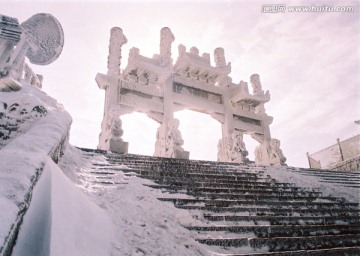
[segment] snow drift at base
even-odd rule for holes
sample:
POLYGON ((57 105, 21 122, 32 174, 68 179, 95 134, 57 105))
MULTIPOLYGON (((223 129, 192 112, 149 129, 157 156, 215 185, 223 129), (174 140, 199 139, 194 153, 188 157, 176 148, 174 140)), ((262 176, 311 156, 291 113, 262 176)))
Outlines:
POLYGON ((114 233, 114 229, 111 220, 105 211, 96 205, 77 187, 66 177, 55 163, 50 158, 46 162, 41 178, 34 189, 32 201, 28 211, 24 218, 24 222, 21 228, 17 242, 13 252, 13 256, 30 255, 95 255, 110 255, 111 247, 111 240, 114 233))

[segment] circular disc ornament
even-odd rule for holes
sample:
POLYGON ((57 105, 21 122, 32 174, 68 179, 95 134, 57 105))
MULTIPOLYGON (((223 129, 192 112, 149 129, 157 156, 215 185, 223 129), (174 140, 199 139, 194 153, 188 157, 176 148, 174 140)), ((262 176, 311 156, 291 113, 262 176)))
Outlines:
POLYGON ((23 28, 27 38, 27 40, 30 45, 26 55, 29 59, 31 63, 41 65, 46 65, 56 60, 61 53, 64 43, 64 36, 62 28, 58 20, 50 14, 41 13, 32 16, 27 20, 21 24, 22 29, 23 28))

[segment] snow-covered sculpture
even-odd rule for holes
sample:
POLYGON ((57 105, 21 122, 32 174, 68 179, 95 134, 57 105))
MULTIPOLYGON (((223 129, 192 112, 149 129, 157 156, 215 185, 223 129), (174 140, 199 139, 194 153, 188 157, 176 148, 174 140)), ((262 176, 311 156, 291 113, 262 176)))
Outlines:
POLYGON ((248 155, 248 151, 246 149, 245 142, 244 144, 243 138, 243 134, 237 131, 236 130, 233 134, 233 138, 232 153, 231 158, 232 162, 236 162, 243 163, 247 161, 248 159, 245 157, 248 155))
POLYGON ((247 152, 245 144, 243 141, 243 135, 242 133, 238 131, 234 131, 231 136, 228 136, 224 138, 219 140, 218 145, 218 161, 229 162, 246 163, 248 160, 246 156, 248 155, 248 150, 247 152))
MULTIPOLYGON (((149 117, 159 123, 159 127, 157 131, 154 155, 159 157, 188 158, 190 153, 183 149, 183 141, 179 128, 179 121, 174 118, 174 112, 187 108, 208 114, 221 123, 222 135, 218 145, 218 160, 244 163, 248 161, 246 148, 243 138, 243 134, 248 134, 258 141, 266 151, 257 163, 272 163, 278 161, 274 155, 278 156, 280 162, 284 162, 275 144, 273 151, 270 144, 271 138, 269 126, 272 122, 272 117, 265 113, 264 104, 270 100, 270 92, 263 93, 259 75, 255 74, 250 78, 254 93, 250 93, 246 82, 242 81, 238 84, 234 84, 229 76, 231 69, 230 62, 226 63, 224 48, 219 47, 214 50, 215 66, 210 63, 210 54, 206 53, 201 54, 198 48, 193 45, 188 52, 185 46, 180 44, 178 48, 179 54, 175 64, 172 63, 171 54, 171 46, 174 40, 174 35, 168 27, 161 29, 160 36, 160 53, 154 54, 152 58, 141 55, 139 49, 134 47, 130 51, 127 65, 120 74, 121 43, 110 43, 110 47, 117 47, 117 51, 110 49, 109 68, 114 66, 114 71, 107 74, 97 74, 96 79, 99 87, 106 90, 104 114, 98 148, 109 151, 109 140, 111 136, 111 118, 135 111, 146 113, 149 117), (270 162, 270 152, 275 152, 270 162)), ((122 29, 118 28, 111 33, 111 38, 118 34, 122 43, 126 42, 122 29)))
MULTIPOLYGON (((27 131, 31 126, 34 123, 43 117, 47 115, 47 111, 45 107, 41 105, 34 104, 34 102, 25 104, 20 103, 16 102, 4 102, 0 101, 0 149, 8 143, 13 139, 19 135, 27 131)), ((24 98, 20 98, 19 102, 26 102, 24 98)))
POLYGON ((113 117, 111 121, 111 132, 110 145, 110 149, 112 152, 121 153, 127 153, 128 151, 128 143, 123 141, 121 137, 122 137, 123 133, 122 126, 122 122, 120 118, 113 117))
POLYGON ((31 63, 41 65, 46 65, 51 63, 58 58, 62 50, 64 42, 64 37, 62 28, 59 22, 51 14, 40 13, 31 17, 20 25, 15 18, 0 15, 0 91, 14 90, 18 90, 22 87, 19 82, 23 75, 25 56, 28 58, 31 63))
POLYGON ((188 152, 185 151, 182 147, 184 143, 181 133, 179 130, 179 120, 177 119, 170 119, 168 123, 168 129, 167 134, 165 140, 165 157, 176 158, 188 158, 188 152))
POLYGON ((280 148, 280 141, 277 139, 271 139, 270 141, 266 141, 260 144, 255 150, 255 162, 259 165, 286 165, 286 159, 283 154, 281 149, 280 148))

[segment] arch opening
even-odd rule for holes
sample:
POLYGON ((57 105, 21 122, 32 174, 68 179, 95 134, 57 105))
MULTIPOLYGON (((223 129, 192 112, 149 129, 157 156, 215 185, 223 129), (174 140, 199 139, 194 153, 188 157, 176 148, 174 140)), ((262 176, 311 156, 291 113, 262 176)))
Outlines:
POLYGON ((182 135, 184 142, 183 149, 190 152, 190 159, 196 160, 200 160, 217 161, 217 157, 218 151, 217 146, 218 142, 221 137, 221 124, 211 117, 210 115, 189 110, 182 110, 174 113, 174 117, 180 121, 179 129, 182 135))
POLYGON ((120 118, 122 121, 123 136, 122 137, 123 140, 129 143, 128 149, 128 153, 133 154, 137 154, 153 156, 154 152, 156 139, 156 132, 159 125, 158 123, 150 118, 144 113, 134 112, 134 113, 122 115, 120 118))
POLYGON ((248 134, 244 134, 243 136, 243 140, 246 146, 246 148, 248 152, 248 154, 247 158, 252 162, 256 161, 255 160, 255 149, 259 144, 256 140, 251 137, 252 136, 248 134))

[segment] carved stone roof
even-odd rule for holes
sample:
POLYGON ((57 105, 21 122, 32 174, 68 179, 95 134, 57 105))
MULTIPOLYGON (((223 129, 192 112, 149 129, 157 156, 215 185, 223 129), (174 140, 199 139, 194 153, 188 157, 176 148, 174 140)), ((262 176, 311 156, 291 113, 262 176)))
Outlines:
POLYGON ((210 55, 207 53, 205 53, 201 56, 199 56, 199 52, 197 48, 193 47, 190 50, 190 52, 186 52, 185 46, 179 44, 179 56, 176 63, 174 67, 174 72, 180 75, 190 77, 202 81, 209 83, 214 84, 221 78, 225 77, 229 75, 231 71, 231 67, 230 63, 222 67, 217 67, 211 66, 210 59, 210 55))

